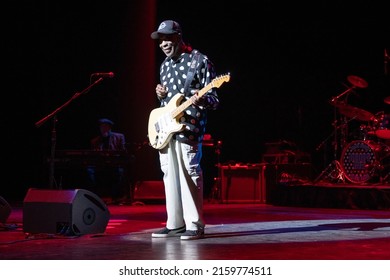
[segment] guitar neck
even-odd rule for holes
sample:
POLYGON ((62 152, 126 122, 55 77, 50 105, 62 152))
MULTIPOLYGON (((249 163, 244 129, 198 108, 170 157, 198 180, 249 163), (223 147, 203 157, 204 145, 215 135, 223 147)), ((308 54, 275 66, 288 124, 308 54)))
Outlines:
MULTIPOLYGON (((177 107, 172 113, 172 117, 175 118, 181 114, 184 110, 192 104, 192 99, 190 98, 188 99, 177 107)), ((213 86, 213 82, 210 83, 200 90, 198 92, 198 97, 201 97, 207 93, 213 86)))

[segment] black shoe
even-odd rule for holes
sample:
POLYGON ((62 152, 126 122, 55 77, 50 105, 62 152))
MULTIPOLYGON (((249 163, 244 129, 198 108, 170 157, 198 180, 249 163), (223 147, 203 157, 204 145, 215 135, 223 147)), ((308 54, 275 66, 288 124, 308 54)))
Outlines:
POLYGON ((152 233, 152 237, 155 238, 162 238, 175 237, 182 236, 180 235, 186 231, 186 227, 184 226, 181 227, 176 229, 170 229, 166 228, 166 227, 156 232, 152 233))
POLYGON ((195 230, 186 230, 181 236, 181 240, 192 240, 204 238, 204 228, 206 227, 198 222, 193 222, 197 227, 197 229, 195 230))
POLYGON ((183 233, 181 234, 180 239, 183 240, 193 240, 200 239, 204 238, 204 229, 200 229, 196 230, 187 230, 183 233))

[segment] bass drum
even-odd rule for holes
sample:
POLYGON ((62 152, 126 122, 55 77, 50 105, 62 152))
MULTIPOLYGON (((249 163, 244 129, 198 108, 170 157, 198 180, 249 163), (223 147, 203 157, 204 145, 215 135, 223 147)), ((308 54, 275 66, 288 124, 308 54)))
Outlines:
POLYGON ((379 173, 382 159, 386 157, 389 152, 389 148, 385 144, 379 143, 372 141, 353 141, 345 147, 342 153, 341 160, 341 164, 342 170, 345 176, 350 182, 355 183, 365 183, 373 180, 378 178, 379 173))

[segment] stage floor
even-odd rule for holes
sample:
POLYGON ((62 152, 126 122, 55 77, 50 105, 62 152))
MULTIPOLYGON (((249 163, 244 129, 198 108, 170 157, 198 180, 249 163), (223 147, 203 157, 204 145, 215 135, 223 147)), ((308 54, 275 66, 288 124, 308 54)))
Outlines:
POLYGON ((126 205, 107 205, 110 215, 108 224, 103 233, 72 236, 53 234, 39 234, 26 236, 23 230, 23 204, 11 204, 12 210, 6 222, 0 229, 0 259, 7 260, 390 260, 390 214, 389 210, 345 209, 306 207, 277 206, 268 204, 232 203, 228 204, 205 201, 204 209, 206 223, 205 238, 199 240, 183 241, 178 238, 159 239, 150 237, 152 232, 164 226, 165 216, 165 205, 160 202, 138 203, 126 205))

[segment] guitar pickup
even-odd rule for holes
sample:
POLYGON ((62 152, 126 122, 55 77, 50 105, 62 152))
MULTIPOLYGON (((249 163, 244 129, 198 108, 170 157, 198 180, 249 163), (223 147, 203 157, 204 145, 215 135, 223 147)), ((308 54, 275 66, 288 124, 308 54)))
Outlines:
POLYGON ((159 123, 157 122, 153 125, 155 126, 155 130, 156 132, 160 132, 160 130, 159 123))

